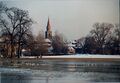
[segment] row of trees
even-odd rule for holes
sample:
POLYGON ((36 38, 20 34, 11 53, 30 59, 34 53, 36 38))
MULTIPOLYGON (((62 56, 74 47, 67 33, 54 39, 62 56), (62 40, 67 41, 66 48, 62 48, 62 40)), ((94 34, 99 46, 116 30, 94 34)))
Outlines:
MULTIPOLYGON (((28 11, 20 9, 15 7, 9 8, 1 2, 0 3, 0 50, 2 54, 5 57, 14 57, 17 55, 18 59, 21 55, 22 51, 24 48, 30 51, 31 55, 38 55, 47 54, 48 50, 48 45, 47 47, 46 42, 43 34, 39 33, 37 36, 33 36, 32 32, 31 31, 31 26, 33 23, 32 19, 29 16, 29 15, 28 11)), ((76 45, 76 52, 87 54, 85 53, 94 54, 120 54, 120 29, 119 25, 115 25, 108 23, 96 23, 93 25, 93 29, 90 32, 88 36, 78 39, 76 45)), ((68 50, 67 41, 61 33, 60 35, 57 31, 53 37, 52 36, 51 44, 53 48, 53 53, 56 54, 66 54, 68 50)))
MULTIPOLYGON (((0 4, 0 40, 1 38, 0 50, 2 54, 5 57, 11 57, 9 58, 16 57, 17 55, 18 59, 20 57, 22 53, 22 49, 25 49, 30 52, 26 53, 29 55, 38 55, 47 54, 48 50, 48 45, 47 47, 46 42, 43 34, 41 33, 40 32, 37 36, 33 36, 32 32, 31 31, 31 26, 33 23, 32 19, 29 16, 29 15, 28 11, 20 9, 15 7, 9 8, 4 4, 1 1, 0 4)), ((51 41, 53 42, 51 42, 53 49, 53 53, 58 54, 67 52, 66 51, 67 47, 65 43, 66 42, 62 34, 57 33, 56 32, 51 41)))
POLYGON ((77 40, 77 47, 78 47, 76 51, 79 53, 83 53, 96 54, 118 54, 119 56, 120 52, 120 28, 118 24, 114 25, 109 23, 96 23, 93 25, 93 29, 89 32, 91 33, 86 37, 81 38, 77 40))
POLYGON ((53 35, 52 41, 53 53, 58 54, 67 54, 68 48, 67 42, 68 42, 66 38, 61 34, 57 32, 56 31, 54 37, 53 35))
POLYGON ((37 56, 49 54, 48 51, 49 53, 49 49, 51 46, 51 53, 54 54, 66 54, 67 53, 67 49, 68 47, 66 43, 67 43, 67 41, 65 37, 61 34, 57 32, 56 34, 55 32, 55 34, 50 41, 51 42, 47 42, 50 40, 46 41, 47 39, 46 40, 44 36, 40 31, 39 34, 37 36, 33 36, 31 41, 31 37, 29 40, 29 37, 27 41, 29 42, 26 43, 27 47, 31 50, 31 55, 37 55, 37 56))

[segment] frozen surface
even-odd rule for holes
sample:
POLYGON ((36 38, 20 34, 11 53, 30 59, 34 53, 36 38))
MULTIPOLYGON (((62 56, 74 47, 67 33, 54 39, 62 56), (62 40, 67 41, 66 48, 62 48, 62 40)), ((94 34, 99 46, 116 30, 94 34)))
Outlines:
POLYGON ((113 64, 115 63, 99 63, 81 62, 83 63, 76 62, 66 63, 68 62, 51 61, 53 62, 49 61, 48 60, 45 64, 45 60, 40 67, 39 69, 29 69, 11 68, 4 68, 6 67, 0 68, 0 82, 3 83, 90 83, 101 82, 107 83, 111 82, 116 83, 120 83, 120 73, 119 71, 120 67, 119 63, 113 64))
MULTIPOLYGON (((22 67, 22 69, 19 65, 19 68, 15 68, 14 66, 9 66, 9 67, 4 64, 0 67, 0 83, 93 83, 97 82, 104 83, 102 82, 107 83, 111 82, 112 83, 120 83, 120 63, 118 62, 75 62, 73 61, 69 62, 57 60, 44 60, 36 61, 36 60, 33 62, 28 62, 31 63, 39 63, 39 65, 31 65, 31 67, 22 67)), ((25 64, 25 62, 23 62, 25 60, 22 60, 24 66, 25 64)), ((21 63, 20 61, 19 63, 21 63)))

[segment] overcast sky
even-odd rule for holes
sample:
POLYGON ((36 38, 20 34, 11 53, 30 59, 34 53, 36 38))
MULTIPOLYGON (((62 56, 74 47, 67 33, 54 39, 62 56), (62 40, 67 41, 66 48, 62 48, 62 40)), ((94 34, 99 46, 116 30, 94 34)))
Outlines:
POLYGON ((77 39, 81 37, 86 36, 92 28, 92 25, 97 22, 104 22, 111 23, 116 24, 114 23, 119 23, 119 0, 3 0, 8 6, 12 7, 16 7, 30 11, 29 12, 31 18, 36 22, 33 26, 33 33, 36 34, 37 34, 39 30, 41 30, 45 31, 46 26, 48 18, 49 15, 51 25, 53 32, 57 30, 58 31, 61 33, 62 33, 70 40, 77 39))

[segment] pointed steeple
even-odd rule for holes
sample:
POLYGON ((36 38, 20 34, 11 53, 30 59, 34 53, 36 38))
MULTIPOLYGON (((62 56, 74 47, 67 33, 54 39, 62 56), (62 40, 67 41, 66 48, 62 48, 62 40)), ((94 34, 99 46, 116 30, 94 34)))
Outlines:
POLYGON ((52 34, 50 22, 49 18, 48 16, 47 28, 46 26, 45 38, 52 39, 52 34))
POLYGON ((47 28, 46 26, 47 30, 47 31, 51 31, 51 27, 49 17, 48 17, 47 28))

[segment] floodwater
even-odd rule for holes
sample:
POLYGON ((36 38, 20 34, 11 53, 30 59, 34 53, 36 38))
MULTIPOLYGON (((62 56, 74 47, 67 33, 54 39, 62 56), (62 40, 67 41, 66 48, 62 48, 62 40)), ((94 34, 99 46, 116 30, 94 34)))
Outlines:
POLYGON ((69 62, 65 61, 51 60, 44 60, 40 61, 32 61, 34 62, 27 61, 23 61, 16 64, 17 63, 11 63, 15 65, 12 65, 8 62, 10 61, 6 61, 5 63, 0 64, 0 83, 85 83, 102 82, 106 83, 104 82, 110 83, 108 82, 119 83, 120 81, 120 62, 69 62))

